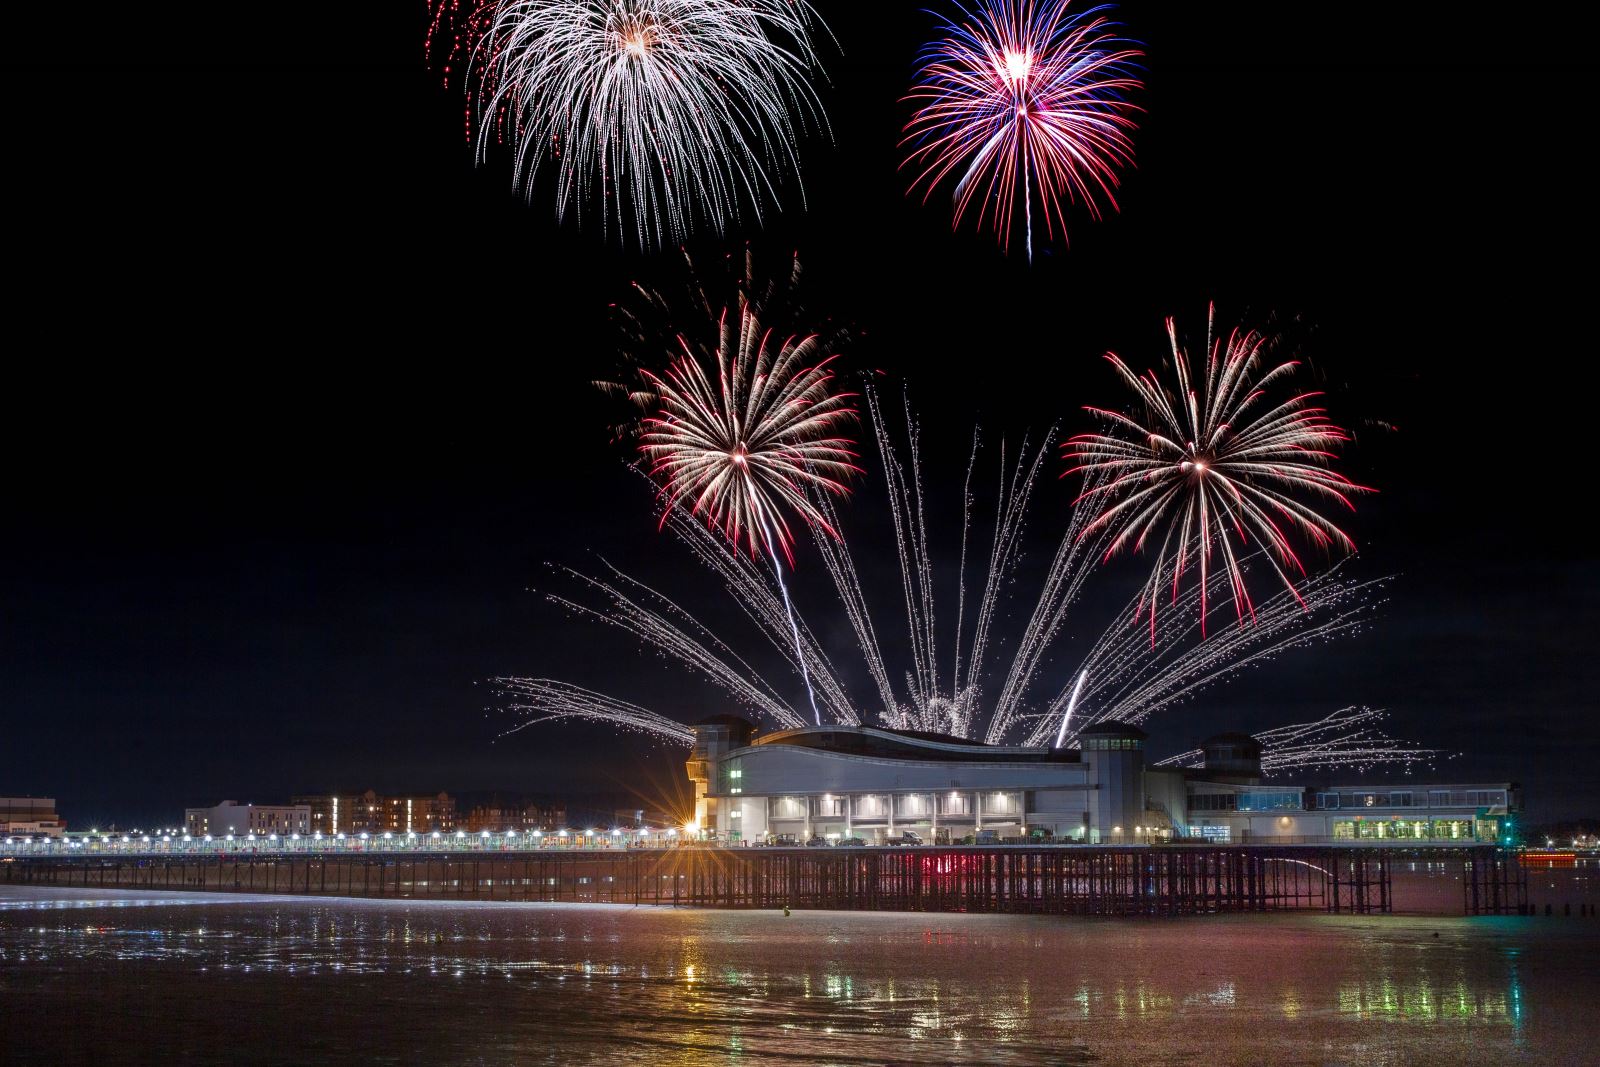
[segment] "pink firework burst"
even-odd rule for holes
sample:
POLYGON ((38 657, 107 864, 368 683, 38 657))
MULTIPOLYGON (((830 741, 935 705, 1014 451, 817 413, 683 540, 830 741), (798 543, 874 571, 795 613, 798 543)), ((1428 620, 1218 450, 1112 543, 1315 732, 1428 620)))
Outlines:
POLYGON ((835 391, 831 361, 817 335, 791 337, 774 346, 771 331, 762 325, 758 309, 742 296, 736 320, 721 315, 715 357, 698 351, 680 336, 683 353, 662 375, 644 375, 658 398, 657 414, 644 419, 640 448, 668 500, 662 523, 681 502, 734 543, 747 540, 752 556, 764 549, 778 582, 816 724, 822 721, 778 550, 793 565, 792 541, 787 511, 837 537, 810 494, 816 492, 842 496, 849 492, 845 480, 858 471, 853 442, 835 432, 840 425, 856 418, 852 394, 835 391))
POLYGON ((742 301, 736 319, 722 314, 715 353, 702 352, 680 337, 684 353, 664 373, 644 375, 658 395, 658 412, 644 420, 640 447, 671 506, 683 502, 732 541, 747 540, 752 554, 765 550, 776 562, 779 549, 792 564, 793 534, 786 515, 792 513, 813 526, 835 533, 808 494, 817 489, 841 497, 849 491, 845 481, 858 471, 853 442, 835 431, 856 417, 852 394, 836 392, 830 357, 815 334, 776 343, 752 306, 742 301))
POLYGON ((1196 381, 1172 319, 1166 320, 1178 388, 1169 391, 1153 370, 1137 376, 1115 353, 1106 356, 1140 402, 1142 417, 1096 408, 1085 409, 1108 423, 1108 432, 1075 436, 1063 445, 1064 458, 1077 464, 1065 473, 1085 473, 1087 486, 1080 500, 1099 499, 1104 507, 1084 529, 1083 537, 1102 532, 1108 537, 1105 560, 1131 544, 1139 552, 1158 536, 1155 564, 1139 604, 1154 634, 1158 591, 1167 584, 1175 600, 1186 569, 1197 566, 1200 573, 1202 635, 1207 611, 1204 590, 1217 560, 1226 572, 1239 620, 1255 619, 1240 560, 1253 542, 1268 550, 1261 555, 1296 597, 1295 578, 1307 573, 1289 538, 1294 532, 1320 548, 1356 549, 1353 540, 1300 496, 1353 508, 1350 494, 1370 491, 1328 468, 1338 447, 1350 438, 1310 402, 1322 394, 1310 391, 1271 400, 1272 389, 1292 374, 1298 363, 1286 360, 1262 372, 1265 337, 1254 330, 1233 329, 1224 340, 1214 333, 1214 305, 1209 313, 1204 374, 1196 381))
POLYGON ((953 194, 956 226, 977 202, 977 225, 992 224, 1006 249, 1020 208, 1029 261, 1032 257, 1033 208, 1037 200, 1049 238, 1066 234, 1066 206, 1079 201, 1098 219, 1102 197, 1115 211, 1119 169, 1132 164, 1133 105, 1125 95, 1141 86, 1134 63, 1143 53, 1116 35, 1101 6, 1071 14, 1068 0, 981 0, 974 11, 962 10, 963 21, 943 20, 944 37, 924 49, 917 82, 906 98, 919 106, 904 131, 903 145, 913 146, 904 164, 918 171, 911 188, 926 187, 924 202, 951 176, 957 178, 953 194))

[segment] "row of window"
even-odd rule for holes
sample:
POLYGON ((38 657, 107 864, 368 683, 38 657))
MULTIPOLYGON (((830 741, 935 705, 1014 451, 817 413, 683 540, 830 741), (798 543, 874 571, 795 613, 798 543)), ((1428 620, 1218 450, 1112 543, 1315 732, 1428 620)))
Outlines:
POLYGON ((1256 812, 1302 810, 1302 795, 1297 791, 1274 791, 1270 792, 1259 792, 1195 794, 1187 798, 1190 811, 1231 811, 1256 812))
POLYGON ((1081 746, 1083 750, 1098 751, 1134 751, 1143 749, 1143 740, 1128 738, 1087 738, 1082 741, 1081 746))
POLYGON ((1428 791, 1425 796, 1412 791, 1362 792, 1339 792, 1317 793, 1316 804, 1318 809, 1333 810, 1381 807, 1396 808, 1416 807, 1453 808, 1472 808, 1505 807, 1507 803, 1506 790, 1458 790, 1441 789, 1428 791))
MULTIPOLYGON (((1336 820, 1333 824, 1333 837, 1343 839, 1378 840, 1475 840, 1474 820, 1422 820, 1400 819, 1396 820, 1336 820)), ((1476 827, 1478 834, 1485 840, 1495 840, 1498 836, 1498 823, 1494 820, 1479 820, 1476 827)))
MULTIPOLYGON (((772 816, 778 819, 805 818, 809 802, 813 815, 820 817, 844 817, 846 800, 853 800, 853 816, 864 819, 886 818, 892 801, 895 816, 914 819, 931 816, 936 810, 940 816, 971 815, 973 806, 971 793, 946 794, 870 795, 850 797, 828 795, 820 798, 782 797, 772 799, 772 816)), ((1020 799, 1015 793, 984 793, 983 799, 984 814, 1013 814, 1019 810, 1020 799)), ((739 788, 729 786, 729 794, 739 794, 739 788)))

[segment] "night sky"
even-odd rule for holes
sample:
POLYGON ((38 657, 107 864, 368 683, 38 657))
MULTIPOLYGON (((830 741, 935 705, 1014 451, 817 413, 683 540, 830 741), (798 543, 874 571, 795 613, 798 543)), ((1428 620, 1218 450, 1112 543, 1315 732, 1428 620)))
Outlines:
MULTIPOLYGON (((39 29, 32 61, 74 64, 10 70, 9 348, 0 431, 7 471, 0 568, 0 794, 54 795, 71 826, 177 819, 184 804, 283 800, 295 792, 337 789, 588 792, 674 774, 679 752, 598 728, 540 727, 509 737, 483 680, 502 674, 560 676, 684 717, 735 709, 714 688, 543 602, 552 563, 592 567, 600 554, 732 626, 737 618, 679 544, 656 533, 649 494, 607 431, 621 413, 586 383, 615 365, 608 306, 633 278, 671 284, 680 259, 608 247, 598 233, 555 224, 549 186, 522 202, 503 152, 476 169, 463 139, 463 100, 422 63, 423 3, 413 0, 287 26, 251 26, 243 13, 169 25, 150 7, 117 16, 79 52, 39 29)), ((705 262, 744 245, 804 259, 810 303, 863 332, 845 358, 922 412, 939 536, 949 536, 972 424, 990 439, 1089 427, 1082 404, 1122 405, 1124 393, 1100 355, 1112 347, 1140 369, 1161 359, 1168 313, 1193 335, 1214 299, 1222 319, 1283 326, 1355 440, 1342 469, 1379 490, 1345 526, 1361 544, 1360 575, 1396 575, 1380 618, 1361 636, 1284 657, 1149 723, 1158 755, 1225 728, 1261 729, 1360 703, 1390 708, 1392 733, 1462 753, 1423 777, 1522 781, 1531 820, 1599 814, 1600 565, 1592 532, 1588 398, 1594 236, 1585 71, 1561 27, 1299 4, 1125 4, 1121 14, 1148 54, 1143 116, 1118 213, 1097 224, 1075 211, 1070 243, 1028 265, 970 227, 952 235, 947 198, 907 198, 896 146, 915 54, 934 22, 911 3, 818 3, 843 49, 825 52, 832 137, 802 145, 807 203, 689 249, 705 262)), ((1148 559, 1122 559, 1093 581, 1071 627, 1080 648, 1148 571, 1148 559)), ((867 566, 884 565, 879 485, 867 478, 846 516, 867 566)), ((1047 559, 1073 490, 1049 477, 1037 496, 1028 563, 1047 559)), ((826 573, 802 551, 795 597, 821 627, 826 573)), ((1050 666, 1051 693, 1077 662, 1069 645, 1050 666)), ((875 601, 887 629, 896 617, 893 585, 875 601)), ((1032 607, 1023 580, 1009 612, 1032 607)))

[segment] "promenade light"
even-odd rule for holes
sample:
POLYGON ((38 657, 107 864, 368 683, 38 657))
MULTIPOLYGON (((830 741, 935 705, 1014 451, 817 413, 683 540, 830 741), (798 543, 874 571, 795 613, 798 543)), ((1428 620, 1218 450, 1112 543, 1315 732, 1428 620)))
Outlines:
POLYGON ((142 839, 143 843, 150 843, 151 839, 149 835, 144 835, 142 839))
POLYGON ((13 839, 10 837, 5 838, 5 844, 10 845, 14 843, 13 839))
POLYGON ((532 836, 537 839, 542 837, 542 832, 539 830, 532 831, 532 836))
POLYGON ((516 830, 513 828, 505 831, 505 837, 516 837, 516 830))
POLYGON ((620 829, 613 829, 612 836, 620 836, 622 832, 620 829))
POLYGON ((368 839, 368 832, 361 832, 359 836, 360 840, 364 841, 368 839))
POLYGON ((211 835, 207 834, 204 838, 204 841, 208 843, 212 841, 213 839, 211 835))
POLYGON ((342 841, 346 839, 346 835, 342 832, 337 834, 337 840, 342 841))
POLYGON ((291 840, 296 841, 300 840, 300 835, 297 833, 293 833, 291 836, 291 840))
POLYGON ((320 841, 322 837, 320 830, 313 833, 313 840, 320 841))
POLYGON ((277 833, 273 833, 269 835, 269 841, 277 841, 279 836, 275 834, 277 833))
POLYGON ((225 836, 225 841, 231 842, 234 840, 234 836, 231 832, 225 836))
POLYGON ((482 831, 481 836, 483 839, 487 839, 491 836, 489 831, 485 830, 486 831, 482 831))
POLYGON ((391 832, 385 832, 382 837, 386 840, 391 840, 393 836, 391 832))
POLYGON ((184 834, 182 840, 186 843, 191 841, 190 835, 184 834))
POLYGON ((433 831, 431 835, 432 839, 438 839, 442 836, 439 831, 433 831))
POLYGON ((466 835, 464 831, 458 830, 456 834, 457 839, 465 838, 466 835))
POLYGON ((567 829, 563 829, 559 831, 559 837, 564 838, 569 837, 567 829))
POLYGON ((121 843, 129 843, 130 839, 128 835, 124 835, 121 839, 121 843))

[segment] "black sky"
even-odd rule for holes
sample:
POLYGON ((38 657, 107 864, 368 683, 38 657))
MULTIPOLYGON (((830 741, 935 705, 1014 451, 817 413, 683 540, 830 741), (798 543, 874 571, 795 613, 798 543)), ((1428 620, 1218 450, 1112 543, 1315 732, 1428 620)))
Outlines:
MULTIPOLYGON (((676 544, 655 535, 648 497, 606 434, 616 412, 585 383, 613 360, 607 307, 633 278, 670 282, 676 254, 640 256, 553 221, 547 188, 528 206, 513 194, 504 156, 476 169, 462 138, 462 101, 423 66, 421 2, 379 5, 298 25, 250 25, 243 14, 165 23, 149 8, 115 17, 79 49, 42 27, 27 65, 8 69, 10 339, 0 432, 8 472, 0 568, 0 794, 54 794, 71 823, 174 818, 183 804, 340 788, 563 791, 608 788, 640 759, 668 764, 677 754, 595 729, 544 728, 494 742, 506 722, 479 681, 501 673, 559 675, 684 714, 725 709, 716 692, 541 602, 550 563, 590 564, 597 552, 709 606, 714 590, 676 544)), ((1140 366, 1160 358, 1165 314, 1198 331, 1212 298, 1224 317, 1285 324, 1356 441, 1345 469, 1381 490, 1352 521, 1363 575, 1398 575, 1380 621, 1364 636, 1287 657, 1150 724, 1158 747, 1177 749, 1216 729, 1304 720, 1350 702, 1389 707, 1395 732, 1463 753, 1424 774, 1523 781, 1534 819, 1597 813, 1600 563, 1587 522, 1592 214, 1584 102, 1593 76, 1560 26, 1468 22, 1457 6, 1399 14, 1262 3, 1124 4, 1123 17, 1149 54, 1143 119, 1119 214, 1097 224, 1076 213, 1071 244, 1029 266, 979 233, 950 234, 947 204, 907 198, 895 163, 912 60, 933 22, 913 4, 820 4, 843 50, 827 57, 832 138, 804 145, 807 206, 692 249, 706 258, 743 245, 802 253, 813 301, 866 333, 847 358, 910 388, 930 443, 933 492, 956 493, 973 422, 991 438, 1082 424, 1081 405, 1122 400, 1100 353, 1112 347, 1140 366)), ((1083 633, 1117 606, 1141 565, 1117 565, 1080 611, 1083 633)), ((1054 480, 1040 489, 1035 560, 1069 496, 1054 480)), ((882 507, 870 481, 852 508, 867 523, 882 507)))

